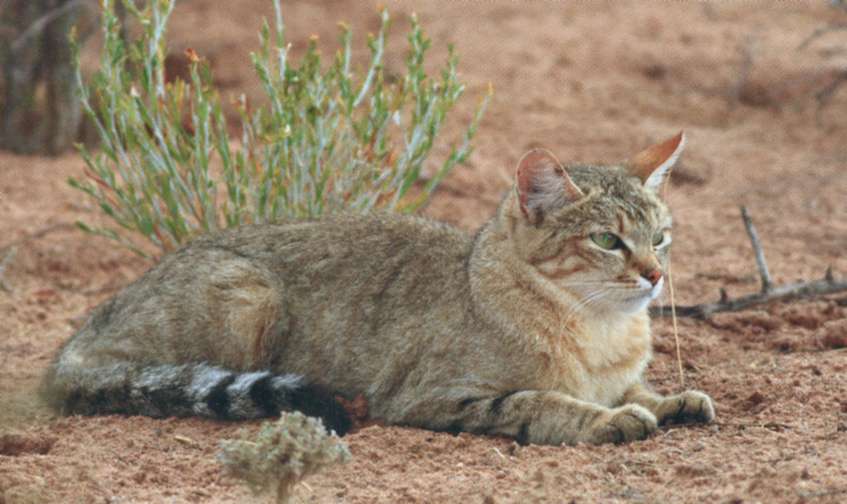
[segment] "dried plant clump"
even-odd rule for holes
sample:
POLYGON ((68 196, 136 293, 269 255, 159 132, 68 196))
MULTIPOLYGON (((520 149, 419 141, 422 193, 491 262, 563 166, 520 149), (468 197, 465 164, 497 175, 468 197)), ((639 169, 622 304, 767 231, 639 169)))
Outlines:
POLYGON ((228 473, 245 481, 254 492, 275 495, 277 503, 287 502, 296 484, 303 479, 331 465, 349 461, 351 457, 348 447, 333 434, 328 433, 320 420, 298 412, 283 413, 277 422, 265 422, 254 439, 223 440, 218 457, 228 473))

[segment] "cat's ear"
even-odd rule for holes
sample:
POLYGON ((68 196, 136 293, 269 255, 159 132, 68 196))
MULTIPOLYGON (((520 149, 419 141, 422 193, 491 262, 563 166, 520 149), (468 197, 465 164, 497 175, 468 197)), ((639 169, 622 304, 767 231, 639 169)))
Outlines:
POLYGON ((574 183, 562 165, 550 151, 543 149, 533 149, 525 154, 518 163, 516 174, 516 189, 520 208, 524 216, 533 224, 537 224, 541 222, 547 212, 563 207, 581 198, 584 194, 574 183))
POLYGON ((647 189, 657 192, 668 175, 670 170, 677 161, 684 148, 686 139, 682 131, 675 136, 648 148, 638 153, 628 162, 629 173, 641 179, 647 189))

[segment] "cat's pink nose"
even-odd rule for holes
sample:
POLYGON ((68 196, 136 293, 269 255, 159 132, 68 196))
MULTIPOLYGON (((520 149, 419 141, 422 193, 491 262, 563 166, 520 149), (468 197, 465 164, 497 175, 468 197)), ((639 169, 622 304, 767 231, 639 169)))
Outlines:
POLYGON ((642 276, 647 280, 654 286, 661 280, 662 276, 662 272, 658 269, 649 270, 642 272, 642 276))

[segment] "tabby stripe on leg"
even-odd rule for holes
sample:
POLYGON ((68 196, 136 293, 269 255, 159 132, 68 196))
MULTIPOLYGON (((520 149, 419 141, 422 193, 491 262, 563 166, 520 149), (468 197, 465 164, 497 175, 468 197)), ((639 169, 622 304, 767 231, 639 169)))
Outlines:
POLYGON ((489 412, 493 415, 499 415, 502 410, 502 406, 504 401, 513 395, 520 391, 514 390, 506 393, 493 399, 489 406, 489 412))

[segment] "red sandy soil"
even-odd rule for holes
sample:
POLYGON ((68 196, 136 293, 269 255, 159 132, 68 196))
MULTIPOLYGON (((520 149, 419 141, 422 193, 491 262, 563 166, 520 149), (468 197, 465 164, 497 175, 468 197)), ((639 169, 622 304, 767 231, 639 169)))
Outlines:
MULTIPOLYGON (((754 260, 737 209, 745 203, 757 224, 775 282, 820 277, 830 264, 837 276, 847 275, 847 88, 819 110, 814 95, 847 66, 847 31, 827 34, 798 51, 799 44, 816 29, 847 16, 823 2, 497 2, 445 1, 388 3, 396 19, 388 70, 401 70, 405 16, 415 9, 434 41, 433 59, 442 60, 447 41, 456 43, 468 92, 456 115, 466 121, 490 80, 497 91, 468 165, 452 174, 425 213, 472 230, 490 215, 520 155, 533 145, 547 146, 565 160, 621 160, 649 143, 685 128, 690 140, 668 197, 675 215, 674 276, 678 303, 713 301, 722 286, 733 296, 758 289, 754 260)), ((717 403, 717 421, 710 426, 665 428, 648 440, 621 446, 519 447, 506 439, 371 426, 345 437, 354 459, 297 486, 296 502, 846 502, 847 498, 847 305, 843 296, 775 305, 715 317, 711 322, 681 320, 680 330, 686 385, 709 392, 717 403)), ((81 174, 83 163, 75 154, 53 159, 0 154, 0 248, 13 243, 16 254, 7 261, 0 301, 0 503, 71 502, 243 502, 251 496, 241 484, 223 475, 214 456, 220 439, 234 436, 244 425, 190 419, 100 418, 54 418, 34 397, 48 360, 90 309, 142 273, 149 264, 104 240, 85 235, 69 225, 77 219, 99 219, 95 208, 64 182, 68 176, 81 174)), ((171 27, 175 54, 190 46, 211 60, 226 97, 241 92, 260 98, 245 53, 254 48, 261 15, 269 14, 269 0, 195 1, 181 3, 171 27)), ((289 38, 300 48, 311 33, 320 35, 328 54, 334 46, 337 20, 347 20, 358 34, 377 29, 375 5, 349 1, 292 1, 284 3, 289 38)), ((648 375, 661 392, 679 391, 671 323, 662 318, 654 323, 656 357, 648 375)))

